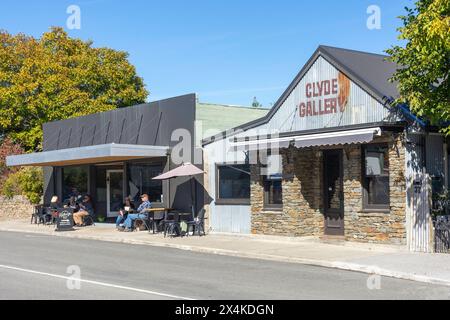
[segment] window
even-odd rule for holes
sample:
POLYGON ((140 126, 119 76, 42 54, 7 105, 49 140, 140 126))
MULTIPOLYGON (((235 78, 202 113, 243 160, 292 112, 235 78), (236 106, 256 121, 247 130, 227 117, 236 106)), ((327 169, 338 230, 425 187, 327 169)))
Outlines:
POLYGON ((250 204, 250 165, 246 164, 241 164, 237 165, 221 165, 217 167, 217 204, 250 204))
POLYGON ((265 176, 263 181, 264 185, 264 208, 267 209, 281 210, 283 203, 282 197, 283 199, 282 192, 282 174, 277 174, 275 175, 265 176))
POLYGON ((149 200, 152 202, 163 202, 163 194, 162 181, 158 180, 151 180, 155 177, 163 173, 164 167, 162 163, 155 163, 153 164, 129 164, 128 169, 129 185, 130 195, 134 203, 140 203, 140 195, 145 193, 149 195, 149 200))
POLYGON ((84 167, 67 167, 63 168, 63 197, 62 201, 66 201, 68 199, 73 196, 80 197, 88 192, 88 167, 82 166, 84 167))
POLYGON ((375 145, 368 145, 363 148, 363 165, 364 205, 364 209, 371 210, 390 210, 390 197, 389 174, 389 152, 387 144, 377 144, 375 145))

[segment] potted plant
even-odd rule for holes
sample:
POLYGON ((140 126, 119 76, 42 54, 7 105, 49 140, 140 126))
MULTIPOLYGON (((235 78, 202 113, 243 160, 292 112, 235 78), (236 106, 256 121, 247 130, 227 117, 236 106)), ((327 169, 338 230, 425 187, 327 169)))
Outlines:
POLYGON ((97 221, 100 223, 104 223, 106 221, 106 217, 103 215, 98 215, 97 217, 97 221))

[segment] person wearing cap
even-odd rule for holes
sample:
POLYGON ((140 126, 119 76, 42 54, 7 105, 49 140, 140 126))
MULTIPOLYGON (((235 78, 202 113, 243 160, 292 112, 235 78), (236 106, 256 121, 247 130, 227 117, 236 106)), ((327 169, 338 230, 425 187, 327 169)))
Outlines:
POLYGON ((152 205, 147 194, 143 194, 141 197, 142 202, 141 204, 136 211, 138 213, 134 214, 129 214, 127 218, 124 222, 122 227, 119 228, 119 231, 131 232, 132 230, 133 225, 136 219, 147 219, 148 215, 147 211, 145 210, 153 208, 152 207, 152 205))

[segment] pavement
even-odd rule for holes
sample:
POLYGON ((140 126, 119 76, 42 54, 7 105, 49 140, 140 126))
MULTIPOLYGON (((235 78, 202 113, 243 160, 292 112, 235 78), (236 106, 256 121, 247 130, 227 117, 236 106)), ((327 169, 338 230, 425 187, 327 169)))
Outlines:
POLYGON ((282 262, 324 267, 357 272, 388 277, 446 286, 450 286, 450 255, 438 254, 410 253, 402 246, 393 246, 345 242, 325 241, 314 238, 294 238, 263 236, 211 234, 205 237, 164 238, 161 234, 154 235, 144 232, 125 233, 116 231, 113 225, 107 224, 99 224, 95 226, 82 228, 69 232, 55 232, 52 226, 32 225, 27 221, 6 221, 0 222, 0 231, 38 234, 68 238, 74 238, 81 239, 170 248, 200 253, 282 262))
POLYGON ((124 300, 254 300, 261 304, 263 300, 335 299, 339 300, 354 299, 358 300, 437 299, 448 300, 450 296, 450 288, 446 286, 368 275, 363 273, 292 263, 209 254, 163 247, 110 242, 62 237, 56 238, 51 235, 0 231, 0 299, 22 299, 68 300, 81 299, 104 300, 116 299, 124 300))

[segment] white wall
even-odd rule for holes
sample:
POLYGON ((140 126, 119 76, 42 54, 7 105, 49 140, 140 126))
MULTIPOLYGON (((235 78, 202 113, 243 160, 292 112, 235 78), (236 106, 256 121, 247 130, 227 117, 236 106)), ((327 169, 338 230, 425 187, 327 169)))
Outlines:
POLYGON ((210 204, 209 209, 210 227, 212 232, 234 233, 247 234, 251 233, 251 209, 249 205, 218 205, 215 203, 216 195, 216 164, 241 162, 245 161, 245 156, 244 152, 227 152, 230 147, 228 140, 225 139, 208 145, 204 148, 205 156, 205 168, 207 173, 205 179, 207 179, 208 193, 213 200, 210 204))

